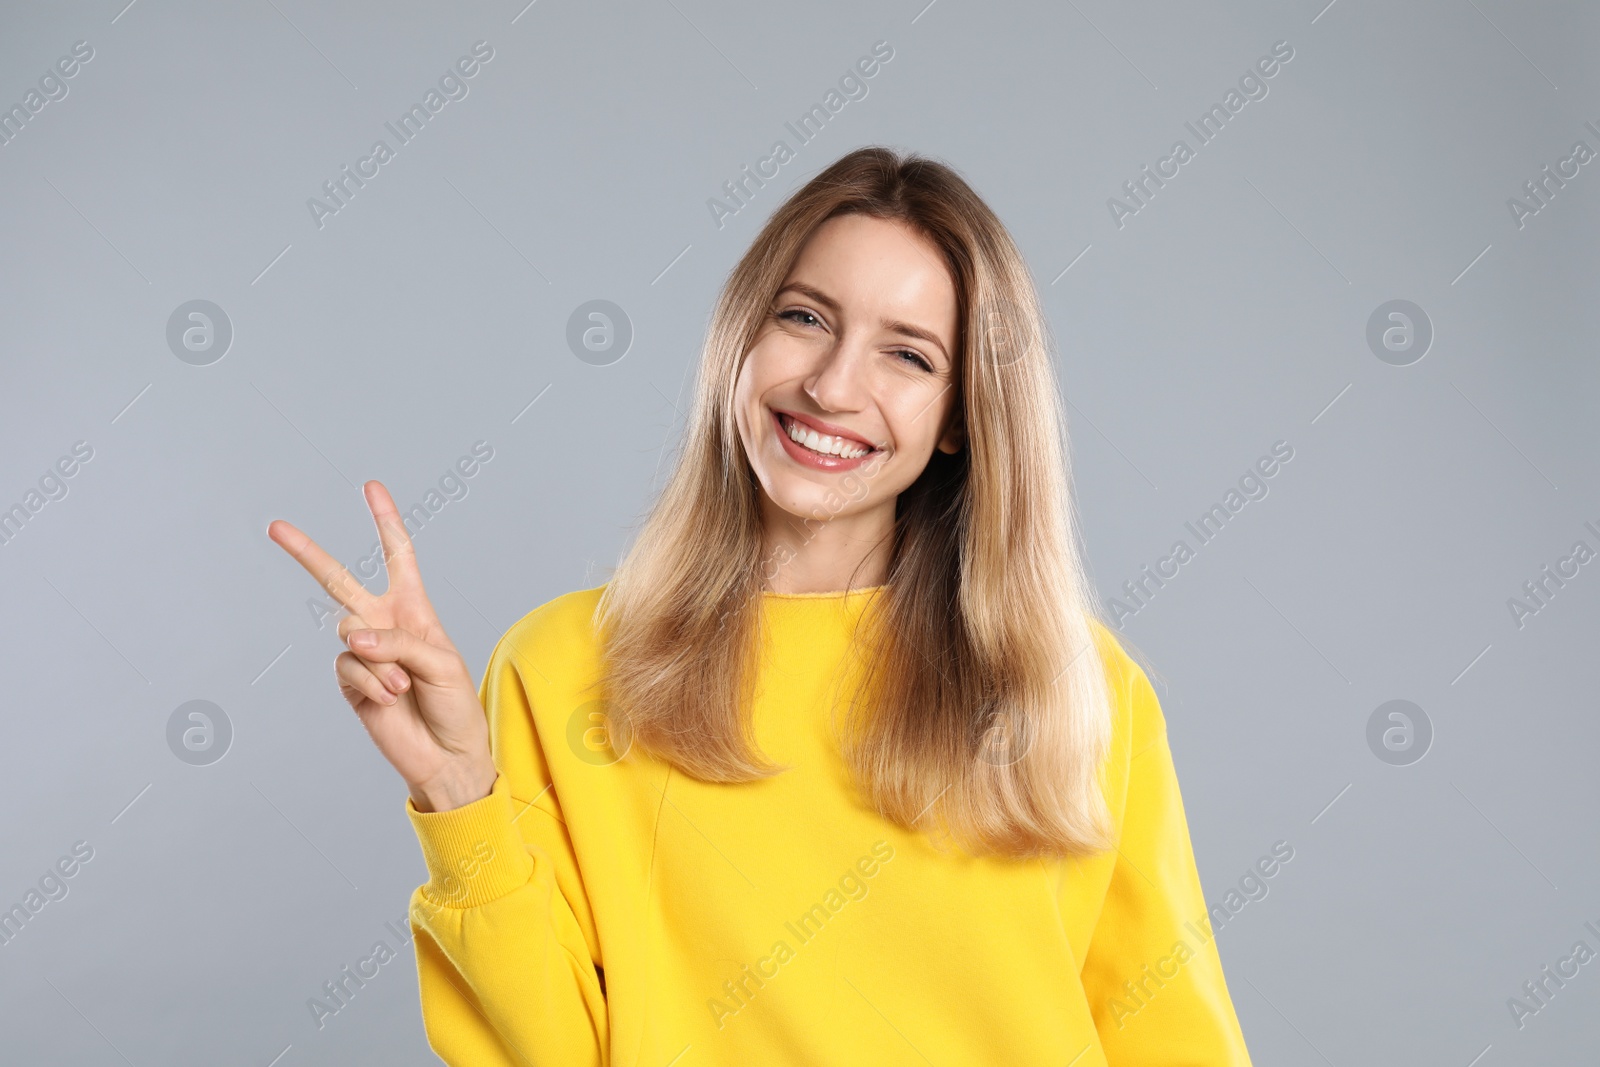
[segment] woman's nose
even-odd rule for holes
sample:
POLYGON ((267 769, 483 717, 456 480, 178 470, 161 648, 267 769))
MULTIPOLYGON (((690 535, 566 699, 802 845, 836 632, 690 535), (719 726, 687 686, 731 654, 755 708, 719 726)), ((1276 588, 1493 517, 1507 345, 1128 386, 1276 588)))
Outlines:
POLYGON ((821 358, 820 363, 807 383, 806 391, 818 405, 828 410, 855 410, 861 406, 861 399, 867 389, 864 377, 866 365, 860 345, 844 340, 832 346, 821 358))

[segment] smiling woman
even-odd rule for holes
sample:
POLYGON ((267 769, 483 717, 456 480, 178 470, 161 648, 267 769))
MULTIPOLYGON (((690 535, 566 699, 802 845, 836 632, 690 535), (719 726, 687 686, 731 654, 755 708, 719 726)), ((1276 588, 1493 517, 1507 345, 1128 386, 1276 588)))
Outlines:
POLYGON ((423 1014, 431 1046, 449 1064, 765 1064, 1248 1065, 1214 940, 1192 934, 1207 915, 1161 710, 1148 680, 1099 620, 1076 546, 1061 399, 1031 276, 1000 220, 951 168, 872 147, 844 156, 781 204, 728 279, 710 324, 689 425, 676 469, 611 581, 540 605, 500 638, 477 690, 424 595, 407 533, 387 493, 368 483, 392 584, 374 598, 286 522, 269 531, 353 611, 338 627, 353 647, 336 664, 345 694, 411 790, 406 808, 430 875, 411 900, 423 1014), (1161 992, 1125 1005, 1156 967, 1161 992), (871 879, 820 891, 852 867, 871 879))

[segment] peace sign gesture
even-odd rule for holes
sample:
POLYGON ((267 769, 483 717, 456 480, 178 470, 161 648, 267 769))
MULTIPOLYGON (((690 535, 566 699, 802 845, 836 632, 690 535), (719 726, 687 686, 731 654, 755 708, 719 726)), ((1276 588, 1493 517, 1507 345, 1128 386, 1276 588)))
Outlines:
POLYGON ((465 662, 445 633, 423 587, 412 542, 388 491, 375 479, 364 484, 363 492, 380 534, 389 584, 383 595, 374 597, 337 561, 293 525, 280 519, 269 524, 267 535, 296 559, 350 614, 339 622, 337 633, 354 651, 341 652, 334 663, 341 690, 379 749, 406 782, 418 811, 444 811, 487 797, 497 776, 490 748, 487 719, 465 662))

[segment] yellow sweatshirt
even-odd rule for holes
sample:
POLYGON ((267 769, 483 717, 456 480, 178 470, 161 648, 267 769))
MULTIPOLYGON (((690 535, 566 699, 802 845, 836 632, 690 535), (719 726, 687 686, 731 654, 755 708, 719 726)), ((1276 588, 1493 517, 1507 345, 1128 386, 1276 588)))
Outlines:
POLYGON ((877 605, 871 592, 762 595, 769 631, 752 716, 759 750, 793 768, 765 781, 732 785, 697 782, 654 758, 617 760, 585 688, 601 667, 591 617, 603 587, 567 593, 528 613, 497 642, 480 687, 499 775, 490 797, 448 812, 421 813, 405 801, 430 877, 410 898, 422 1011, 430 1046, 451 1067, 726 1067, 923 1065, 1248 1067, 1250 1063, 1208 920, 1161 710, 1147 678, 1103 627, 1098 631, 1116 706, 1115 738, 1106 781, 1120 848, 1087 860, 1016 861, 943 850, 881 818, 855 798, 827 722, 853 623, 877 605))

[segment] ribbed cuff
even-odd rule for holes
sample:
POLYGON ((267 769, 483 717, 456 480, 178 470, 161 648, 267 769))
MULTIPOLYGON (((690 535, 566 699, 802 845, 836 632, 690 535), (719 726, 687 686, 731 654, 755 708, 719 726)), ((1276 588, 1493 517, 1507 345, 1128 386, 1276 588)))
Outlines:
POLYGON ((421 890, 425 900, 438 907, 464 909, 490 902, 525 884, 534 866, 513 820, 513 804, 506 776, 499 775, 488 797, 449 811, 424 813, 417 810, 409 795, 405 801, 406 811, 420 843, 430 880, 421 890))

